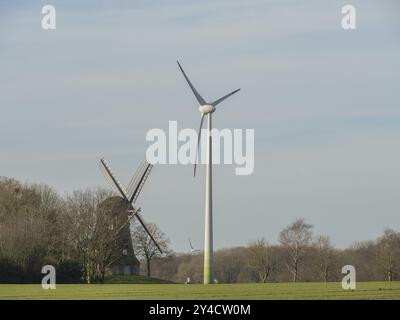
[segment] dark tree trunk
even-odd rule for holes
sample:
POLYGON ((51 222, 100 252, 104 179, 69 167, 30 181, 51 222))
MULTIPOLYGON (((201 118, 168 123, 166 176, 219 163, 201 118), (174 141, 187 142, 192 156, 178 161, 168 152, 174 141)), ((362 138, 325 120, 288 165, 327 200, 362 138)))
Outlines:
POLYGON ((148 258, 146 259, 147 263, 147 276, 150 277, 151 273, 150 265, 151 259, 148 258))
POLYGON ((327 268, 329 267, 325 268, 324 273, 324 282, 327 283, 328 279, 329 268, 327 268))

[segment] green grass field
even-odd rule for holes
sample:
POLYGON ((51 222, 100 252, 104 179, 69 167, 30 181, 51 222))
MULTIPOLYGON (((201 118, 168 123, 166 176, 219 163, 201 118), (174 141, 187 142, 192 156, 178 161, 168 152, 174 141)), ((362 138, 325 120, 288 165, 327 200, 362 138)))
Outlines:
POLYGON ((280 283, 258 284, 221 284, 204 286, 199 284, 186 285, 182 284, 114 284, 92 285, 57 285, 56 290, 45 290, 39 285, 0 285, 0 299, 153 299, 157 300, 168 299, 400 299, 400 282, 366 282, 357 284, 357 289, 353 291, 342 290, 340 283, 280 283))

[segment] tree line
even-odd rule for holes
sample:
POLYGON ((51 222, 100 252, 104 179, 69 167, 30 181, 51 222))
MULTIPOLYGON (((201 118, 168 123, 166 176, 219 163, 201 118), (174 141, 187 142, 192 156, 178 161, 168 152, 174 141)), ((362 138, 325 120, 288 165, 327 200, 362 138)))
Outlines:
MULTIPOLYGON (((107 274, 107 268, 120 258, 123 250, 127 245, 123 242, 131 241, 131 237, 123 237, 121 231, 131 227, 131 218, 124 214, 116 215, 116 211, 121 212, 127 209, 122 202, 109 191, 98 188, 75 191, 62 197, 47 185, 31 184, 24 184, 10 178, 0 178, 0 283, 40 283, 43 276, 40 271, 44 265, 53 265, 56 269, 57 283, 103 283, 107 274)), ((135 232, 136 251, 139 256, 147 259, 150 266, 150 259, 159 255, 150 241, 141 232, 135 232)), ((165 236, 156 226, 151 224, 149 228, 157 235, 160 245, 168 252, 168 240, 165 236)), ((132 223, 134 228, 140 229, 132 223)))
MULTIPOLYGON (((214 253, 214 275, 217 282, 222 283, 255 282, 287 282, 291 281, 316 282, 341 281, 344 276, 341 268, 346 265, 353 265, 356 270, 357 281, 387 281, 400 280, 400 233, 387 228, 380 237, 373 241, 358 242, 345 249, 339 249, 335 247, 327 235, 313 235, 313 226, 307 223, 302 219, 298 219, 281 231, 279 235, 279 244, 270 244, 263 238, 253 241, 246 246, 219 250, 214 253)), ((152 267, 152 274, 157 277, 181 283, 186 282, 189 278, 192 283, 202 283, 203 270, 202 253, 181 255, 173 254, 167 257, 157 258, 152 267)))
MULTIPOLYGON (((132 234, 133 247, 136 255, 141 261, 142 274, 176 282, 183 283, 189 278, 192 283, 202 282, 203 273, 203 257, 201 252, 194 254, 184 254, 174 253, 169 247, 169 241, 165 234, 154 224, 148 224, 149 229, 163 249, 165 255, 160 254, 142 227, 124 215, 114 215, 115 211, 126 210, 121 202, 109 201, 113 198, 111 192, 99 188, 80 190, 61 196, 47 185, 25 184, 11 178, 0 178, 0 283, 39 283, 42 277, 41 268, 49 263, 57 268, 57 283, 103 283, 107 275, 107 268, 118 259, 126 241, 132 241, 121 237, 121 230, 128 228, 132 234)), ((253 241, 246 246, 217 250, 214 255, 214 274, 217 281, 221 283, 252 282, 325 281, 340 281, 343 276, 340 269, 345 265, 353 265, 356 269, 358 281, 386 280, 390 281, 400 279, 400 233, 387 228, 377 240, 358 242, 345 249, 336 248, 327 235, 313 235, 313 227, 303 219, 298 219, 281 231, 278 244, 270 244, 264 238, 253 241)))

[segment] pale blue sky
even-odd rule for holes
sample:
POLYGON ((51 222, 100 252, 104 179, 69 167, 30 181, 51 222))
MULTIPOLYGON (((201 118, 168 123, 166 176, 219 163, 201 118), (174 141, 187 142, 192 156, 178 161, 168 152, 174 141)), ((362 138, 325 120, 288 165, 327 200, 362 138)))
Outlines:
MULTIPOLYGON (((343 247, 355 241, 375 238, 387 227, 400 229, 400 147, 400 71, 400 6, 394 1, 164 1, 109 1, 42 1, 0 1, 0 151, 0 175, 14 177, 23 181, 48 183, 62 193, 88 186, 107 186, 98 169, 97 161, 104 156, 126 183, 146 151, 145 133, 152 128, 167 128, 169 120, 177 120, 180 128, 197 128, 199 119, 196 103, 174 62, 179 59, 200 92, 207 98, 216 98, 237 87, 243 88, 240 93, 223 104, 215 115, 214 125, 218 128, 254 128, 256 132, 255 173, 251 176, 235 176, 233 166, 216 166, 214 170, 214 212, 215 248, 243 245, 259 237, 275 242, 281 229, 299 216, 315 225, 315 232, 329 234, 336 245, 343 247), (345 4, 354 4, 357 10, 357 31, 345 31, 340 28, 341 8, 345 4), (57 31, 41 30, 41 6, 51 3, 57 8, 57 31)), ((201 248, 203 240, 204 167, 194 180, 191 166, 156 166, 138 202, 146 220, 155 222, 168 234, 176 251, 188 251, 187 237, 191 237, 195 246, 201 248)))

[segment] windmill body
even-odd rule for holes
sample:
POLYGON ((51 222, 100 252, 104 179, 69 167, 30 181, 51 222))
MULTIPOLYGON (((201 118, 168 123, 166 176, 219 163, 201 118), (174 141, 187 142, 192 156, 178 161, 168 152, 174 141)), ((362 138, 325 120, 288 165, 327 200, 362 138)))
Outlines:
POLYGON ((212 203, 213 205, 212 196, 212 137, 211 133, 212 125, 212 113, 216 111, 216 106, 223 101, 240 90, 240 89, 235 90, 228 94, 208 104, 197 91, 188 78, 180 64, 177 62, 180 69, 188 84, 200 105, 199 110, 201 114, 201 118, 196 153, 196 157, 194 167, 194 176, 196 173, 196 168, 197 154, 200 142, 202 125, 203 125, 204 118, 207 114, 208 131, 207 129, 207 157, 206 178, 205 211, 205 223, 204 254, 204 284, 209 284, 213 283, 213 230, 212 203))

